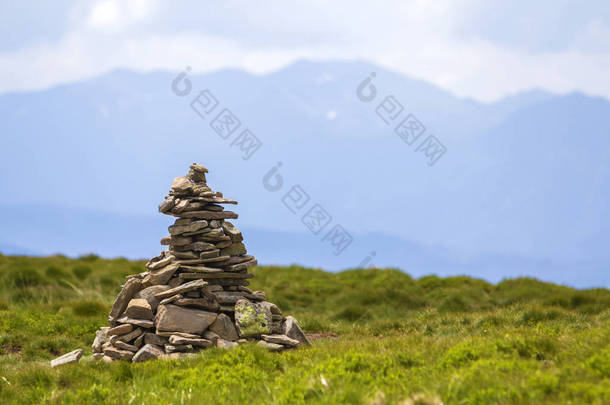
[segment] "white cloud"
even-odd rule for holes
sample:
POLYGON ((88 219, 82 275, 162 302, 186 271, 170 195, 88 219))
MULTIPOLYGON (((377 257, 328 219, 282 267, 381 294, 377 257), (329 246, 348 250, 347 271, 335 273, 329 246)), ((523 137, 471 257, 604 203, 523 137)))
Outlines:
POLYGON ((30 90, 88 78, 119 68, 147 71, 158 69, 179 70, 190 64, 198 73, 229 67, 242 69, 255 73, 264 73, 276 70, 299 59, 361 59, 433 83, 458 95, 489 101, 519 91, 535 87, 557 92, 581 91, 610 98, 610 83, 605 79, 610 66, 610 55, 605 50, 610 34, 610 28, 601 20, 593 18, 570 40, 571 47, 558 47, 545 51, 513 46, 471 34, 459 35, 459 28, 478 4, 476 0, 388 1, 374 8, 370 3, 310 1, 306 3, 269 1, 264 5, 228 1, 221 4, 191 2, 164 3, 148 0, 101 0, 86 8, 80 6, 70 11, 75 17, 60 40, 26 45, 19 49, 0 53, 0 91, 30 90))

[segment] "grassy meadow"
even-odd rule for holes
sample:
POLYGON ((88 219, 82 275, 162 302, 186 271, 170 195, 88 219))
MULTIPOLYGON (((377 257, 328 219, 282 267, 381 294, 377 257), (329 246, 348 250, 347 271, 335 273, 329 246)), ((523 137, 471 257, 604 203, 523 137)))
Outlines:
POLYGON ((0 404, 20 403, 215 404, 267 403, 428 404, 610 404, 610 291, 606 289, 578 290, 525 278, 506 280, 496 285, 468 277, 442 278, 431 276, 415 279, 397 270, 354 270, 335 273, 297 267, 257 267, 251 289, 267 291, 268 300, 277 304, 284 313, 297 317, 307 334, 314 334, 313 347, 276 354, 248 344, 230 351, 209 349, 190 359, 135 364, 116 362, 110 364, 92 360, 90 346, 97 328, 105 325, 110 306, 126 275, 144 271, 144 263, 125 259, 105 260, 92 255, 76 259, 62 257, 35 258, 0 256, 0 404), (48 360, 80 347, 86 350, 79 364, 50 369, 48 360))

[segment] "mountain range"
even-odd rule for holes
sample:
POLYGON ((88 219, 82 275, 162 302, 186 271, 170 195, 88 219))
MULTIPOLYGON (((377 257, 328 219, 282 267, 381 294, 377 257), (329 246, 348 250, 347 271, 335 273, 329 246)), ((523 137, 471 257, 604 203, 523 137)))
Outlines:
POLYGON ((610 101, 577 93, 558 95, 535 89, 488 104, 457 97, 437 87, 363 62, 301 62, 271 74, 257 76, 234 70, 187 76, 191 91, 179 96, 186 85, 174 72, 138 73, 120 70, 97 78, 40 91, 0 94, 0 131, 3 143, 0 153, 0 227, 0 250, 6 253, 47 254, 58 252, 75 255, 92 252, 107 256, 145 257, 156 253, 169 221, 155 211, 174 178, 185 173, 191 161, 209 167, 208 184, 239 202, 237 225, 244 231, 248 248, 263 263, 298 264, 335 270, 370 265, 398 267, 412 274, 467 274, 495 281, 508 276, 526 275, 581 287, 610 285, 610 122, 610 101), (426 130, 413 144, 407 144, 394 130, 410 113, 426 130), (301 218, 317 203, 333 219, 315 236, 301 218), (242 124, 224 140, 213 128, 216 116, 227 108, 242 124), (324 235, 339 224, 354 241, 338 256, 324 235), (246 128, 261 142, 252 155, 240 148, 239 137, 246 128), (447 150, 433 165, 425 147, 431 134, 447 150), (193 100, 219 102, 209 114, 195 112, 193 100), (288 207, 296 187, 308 197, 302 208, 288 207))

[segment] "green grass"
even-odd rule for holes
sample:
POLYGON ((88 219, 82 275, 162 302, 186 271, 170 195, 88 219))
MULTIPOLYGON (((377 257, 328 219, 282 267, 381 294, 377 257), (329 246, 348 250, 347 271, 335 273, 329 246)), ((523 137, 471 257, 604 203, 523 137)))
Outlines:
POLYGON ((313 340, 313 347, 280 354, 270 353, 250 344, 228 352, 210 348, 191 359, 137 364, 117 362, 110 364, 92 361, 90 346, 97 328, 106 324, 108 310, 126 275, 143 271, 143 263, 123 259, 107 260, 91 255, 74 260, 59 256, 47 258, 0 257, 0 403, 79 403, 187 404, 286 403, 400 403, 416 395, 429 401, 441 400, 446 404, 559 404, 610 404, 610 291, 605 289, 578 290, 525 278, 507 280, 495 285, 467 277, 442 278, 431 276, 415 279, 397 270, 353 270, 336 274, 297 267, 258 267, 252 289, 266 290, 269 300, 278 304, 285 314, 294 314, 308 333, 335 332, 340 338, 313 340), (80 364, 51 369, 48 360, 79 347, 86 350, 80 364))

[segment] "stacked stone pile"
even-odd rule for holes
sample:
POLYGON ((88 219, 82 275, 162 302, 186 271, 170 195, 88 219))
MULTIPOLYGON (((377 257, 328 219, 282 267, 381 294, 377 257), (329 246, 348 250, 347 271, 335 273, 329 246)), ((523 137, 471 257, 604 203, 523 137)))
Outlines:
POLYGON ((289 316, 285 318, 277 306, 267 301, 265 292, 249 290, 249 279, 255 276, 247 271, 258 262, 247 253, 242 234, 228 219, 236 219, 238 214, 224 209, 223 204, 237 204, 237 202, 223 197, 222 193, 213 191, 206 183, 207 168, 194 163, 186 176, 175 178, 169 194, 159 206, 160 212, 177 218, 161 242, 167 249, 146 264, 147 271, 128 277, 113 305, 109 317, 110 326, 99 329, 93 344, 94 355, 107 361, 122 360, 138 362, 156 358, 176 358, 213 346, 228 348, 252 341, 270 350, 281 351, 309 343, 295 319, 289 316))

